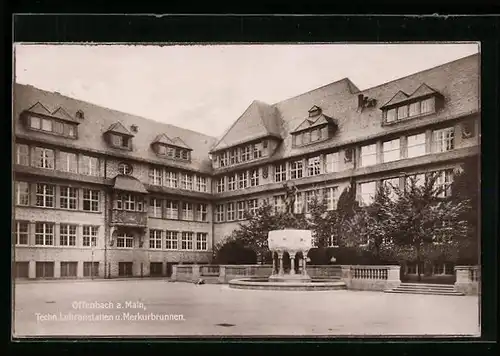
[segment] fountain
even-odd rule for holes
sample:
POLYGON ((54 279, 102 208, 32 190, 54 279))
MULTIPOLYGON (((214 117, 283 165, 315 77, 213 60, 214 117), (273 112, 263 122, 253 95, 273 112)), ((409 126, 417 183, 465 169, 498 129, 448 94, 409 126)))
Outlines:
MULTIPOLYGON (((312 231, 292 228, 287 228, 282 230, 273 230, 268 233, 268 247, 272 254, 272 258, 273 262, 271 275, 267 278, 248 278, 234 279, 228 282, 231 288, 244 289, 292 290, 325 290, 346 289, 346 285, 340 278, 334 279, 312 279, 307 272, 307 253, 312 247, 312 231), (289 268, 285 268, 285 256, 289 262, 289 268)), ((296 192, 295 186, 290 188, 286 183, 284 184, 286 195, 286 211, 289 217, 295 219, 292 210, 294 205, 296 192)))

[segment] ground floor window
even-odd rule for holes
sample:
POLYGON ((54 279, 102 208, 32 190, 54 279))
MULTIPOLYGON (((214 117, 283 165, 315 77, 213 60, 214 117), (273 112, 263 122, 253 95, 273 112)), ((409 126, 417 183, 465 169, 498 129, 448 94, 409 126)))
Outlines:
POLYGON ((15 278, 29 278, 29 262, 16 262, 15 265, 15 278))
POLYGON ((163 263, 161 262, 151 262, 150 265, 150 275, 153 276, 160 276, 162 275, 163 263))
POLYGON ((119 276, 132 276, 133 274, 132 270, 133 264, 133 262, 120 262, 118 263, 119 271, 119 276))
POLYGON ((60 265, 60 276, 63 277, 76 277, 77 275, 77 270, 78 262, 61 262, 60 265))
POLYGON ((117 247, 126 248, 133 248, 133 235, 122 232, 117 235, 117 247))
POLYGON ((54 276, 54 262, 43 262, 37 261, 36 264, 36 278, 53 278, 54 276))
POLYGON ((84 262, 83 265, 83 276, 85 277, 98 276, 99 274, 99 262, 84 262))

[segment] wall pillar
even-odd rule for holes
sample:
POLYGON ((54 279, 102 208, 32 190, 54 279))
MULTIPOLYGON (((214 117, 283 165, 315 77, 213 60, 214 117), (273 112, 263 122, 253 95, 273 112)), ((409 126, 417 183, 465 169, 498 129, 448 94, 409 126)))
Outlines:
POLYGON ((171 279, 172 281, 176 281, 177 279, 177 265, 175 264, 173 265, 172 266, 172 270, 171 279))
POLYGON ((219 283, 225 283, 226 281, 226 266, 220 265, 219 268, 219 275, 218 279, 219 283))
POLYGON ((193 266, 192 264, 192 280, 197 281, 200 277, 200 266, 198 264, 194 264, 193 266))

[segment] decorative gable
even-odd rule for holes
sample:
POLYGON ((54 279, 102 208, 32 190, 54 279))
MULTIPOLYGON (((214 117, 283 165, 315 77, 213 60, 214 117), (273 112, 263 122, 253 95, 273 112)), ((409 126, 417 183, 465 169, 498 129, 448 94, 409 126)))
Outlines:
POLYGON ((134 136, 122 123, 118 121, 110 126, 104 133, 107 143, 112 147, 127 150, 132 150, 132 139, 134 136))
POLYGON ((33 106, 26 110, 26 111, 30 113, 43 115, 50 116, 51 114, 51 113, 44 105, 39 102, 38 102, 33 105, 33 106))
POLYGON ((171 139, 165 134, 160 134, 155 138, 151 144, 153 149, 158 156, 160 156, 172 159, 177 159, 181 160, 190 161, 192 148, 189 147, 181 138, 177 137, 171 139))
POLYGON ((80 122, 78 121, 69 114, 67 112, 64 108, 60 107, 59 106, 51 115, 52 117, 60 119, 64 121, 67 121, 72 122, 76 124, 80 124, 80 122))

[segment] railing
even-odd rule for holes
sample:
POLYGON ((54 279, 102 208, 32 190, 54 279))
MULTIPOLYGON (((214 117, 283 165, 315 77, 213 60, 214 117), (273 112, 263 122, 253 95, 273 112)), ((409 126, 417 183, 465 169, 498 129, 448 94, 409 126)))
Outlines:
POLYGON ((476 268, 471 268, 469 271, 469 279, 473 282, 478 282, 480 278, 480 272, 478 267, 474 267, 476 268))
POLYGON ((176 267, 177 271, 177 275, 181 277, 184 276, 191 276, 193 273, 193 266, 189 265, 177 265, 176 267))
POLYGON ((205 266, 200 266, 200 275, 203 276, 207 277, 214 276, 219 276, 220 272, 220 267, 217 265, 203 265, 205 266))
POLYGON ((366 279, 387 280, 388 278, 388 268, 385 266, 351 266, 351 275, 353 279, 366 279))

